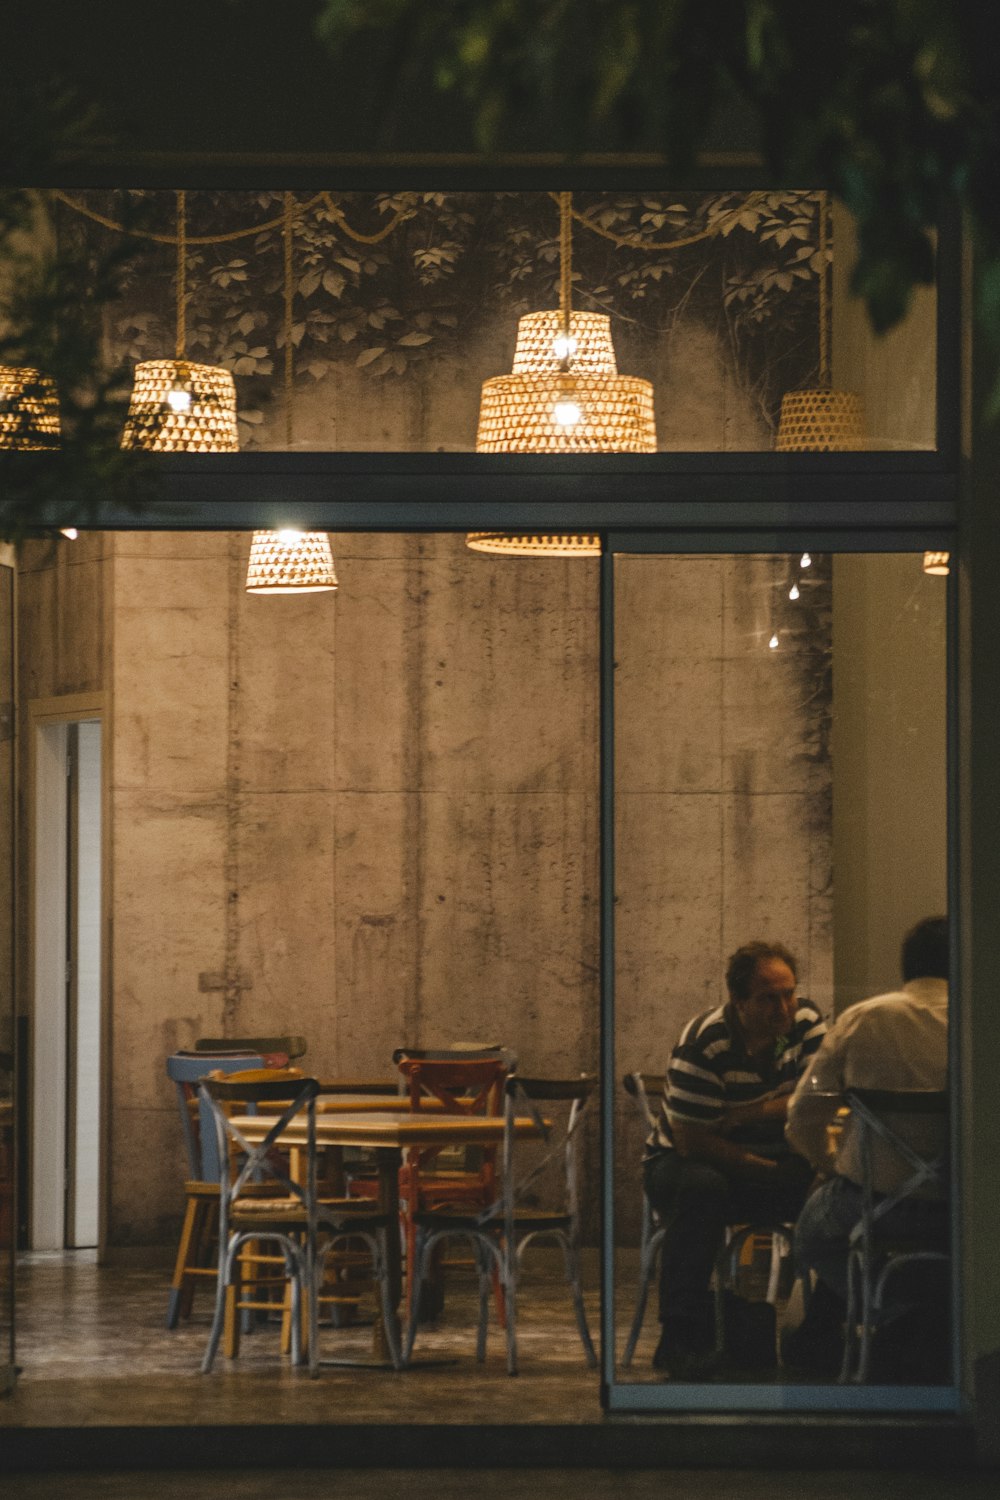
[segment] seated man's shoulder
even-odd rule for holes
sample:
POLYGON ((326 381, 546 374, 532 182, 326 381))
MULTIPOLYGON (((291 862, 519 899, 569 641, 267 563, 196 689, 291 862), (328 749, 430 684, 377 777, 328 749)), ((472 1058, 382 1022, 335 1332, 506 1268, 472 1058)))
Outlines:
POLYGON ((732 1036, 725 1006, 718 1005, 699 1013, 690 1019, 683 1027, 675 1050, 694 1048, 700 1050, 716 1048, 726 1045, 732 1036))

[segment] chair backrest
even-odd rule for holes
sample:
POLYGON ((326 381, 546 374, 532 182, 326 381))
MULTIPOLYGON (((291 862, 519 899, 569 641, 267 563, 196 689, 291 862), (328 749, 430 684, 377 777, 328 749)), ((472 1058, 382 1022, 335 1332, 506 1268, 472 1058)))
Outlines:
POLYGON ((647 1130, 657 1129, 659 1100, 662 1095, 666 1081, 666 1075, 634 1071, 625 1074, 623 1078, 623 1086, 635 1103, 647 1130))
POLYGON ((529 1198, 555 1166, 561 1162, 564 1202, 560 1206, 574 1223, 578 1220, 580 1155, 583 1138, 583 1123, 597 1091, 597 1078, 584 1074, 572 1078, 538 1078, 524 1076, 514 1073, 504 1083, 504 1111, 503 1178, 500 1205, 513 1233, 513 1215, 529 1198), (521 1171, 515 1159, 518 1155, 515 1120, 524 1115, 532 1117, 541 1132, 545 1147, 540 1154, 534 1153, 527 1170, 521 1171), (547 1118, 546 1105, 559 1105, 560 1123, 555 1123, 547 1118))
POLYGON ((220 1170, 211 1118, 197 1095, 197 1082, 213 1070, 231 1073, 249 1068, 264 1066, 265 1057, 250 1050, 220 1055, 177 1053, 166 1058, 167 1077, 175 1084, 188 1163, 188 1174, 192 1179, 210 1182, 218 1181, 220 1170))
POLYGON ((442 1109, 452 1114, 500 1114, 503 1084, 509 1070, 508 1060, 501 1049, 486 1049, 481 1052, 445 1049, 432 1050, 406 1047, 395 1050, 393 1059, 405 1081, 412 1109, 419 1110, 427 1100, 436 1100, 442 1109))
POLYGON ((200 1038, 195 1041, 194 1050, 199 1053, 205 1052, 220 1055, 241 1050, 250 1051, 268 1058, 282 1058, 288 1061, 295 1061, 307 1052, 307 1043, 304 1037, 296 1035, 274 1036, 235 1038, 220 1038, 214 1037, 200 1038))
POLYGON ((852 1088, 845 1090, 844 1101, 850 1109, 853 1128, 858 1131, 865 1217, 874 1225, 900 1203, 932 1200, 939 1203, 948 1197, 948 1133, 949 1097, 946 1091, 893 1091, 852 1088), (876 1196, 876 1144, 896 1158, 902 1169, 902 1180, 894 1190, 876 1196))
POLYGON ((249 1070, 242 1076, 201 1079, 198 1092, 213 1122, 218 1159, 232 1162, 232 1169, 220 1175, 220 1241, 225 1241, 230 1210, 246 1185, 264 1176, 303 1206, 314 1222, 316 1211, 316 1160, 315 1101, 320 1088, 316 1079, 300 1076, 290 1078, 288 1071, 249 1070), (295 1182, 284 1169, 277 1153, 278 1138, 292 1120, 304 1114, 306 1119, 306 1182, 295 1182), (276 1114, 264 1139, 259 1144, 249 1144, 234 1121, 234 1115, 254 1113, 262 1105, 285 1106, 276 1114))

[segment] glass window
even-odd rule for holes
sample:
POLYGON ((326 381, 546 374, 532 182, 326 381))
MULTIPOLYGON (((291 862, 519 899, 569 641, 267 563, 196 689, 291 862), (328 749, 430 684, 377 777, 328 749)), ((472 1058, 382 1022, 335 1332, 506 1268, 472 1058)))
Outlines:
MULTIPOLYGON (((627 1406, 693 1404, 685 1385, 703 1386, 693 1405, 850 1405, 850 1386, 818 1394, 816 1384, 834 1386, 840 1365, 842 1308, 822 1326, 824 1296, 811 1276, 814 1339, 781 1342, 804 1315, 788 1234, 739 1234, 739 1225, 795 1223, 817 1164, 790 1161, 779 1101, 808 1067, 822 1019, 830 1027, 860 1000, 901 990, 901 940, 921 918, 946 913, 946 583, 923 570, 921 554, 617 555, 614 562, 615 1042, 618 1095, 614 1195, 617 1399, 627 1406), (718 1305, 707 1280, 725 1220, 735 1250, 718 1305), (637 1319, 641 1247, 663 1226, 644 1319, 637 1319), (642 1119, 641 1098, 622 1088, 624 1074, 642 1075, 655 1125, 642 1119), (765 953, 728 968, 738 949, 753 942, 770 945, 765 953), (643 1172, 661 1216, 650 1219, 643 1172), (657 1302, 664 1252, 663 1307, 657 1302)), ((943 1088, 947 1058, 946 986, 937 977, 913 999, 916 1032, 887 1041, 871 1020, 838 1050, 822 1076, 887 1088, 943 1088)), ((949 1300, 940 1266, 918 1292, 942 1336, 938 1356, 887 1376, 884 1363, 856 1397, 869 1405, 880 1379, 891 1387, 882 1404, 939 1404, 949 1400, 948 1334, 937 1315, 949 1300)), ((825 1153, 858 1127, 833 1112, 819 1133, 825 1153)), ((858 1171, 845 1154, 833 1166, 842 1179, 858 1171)))

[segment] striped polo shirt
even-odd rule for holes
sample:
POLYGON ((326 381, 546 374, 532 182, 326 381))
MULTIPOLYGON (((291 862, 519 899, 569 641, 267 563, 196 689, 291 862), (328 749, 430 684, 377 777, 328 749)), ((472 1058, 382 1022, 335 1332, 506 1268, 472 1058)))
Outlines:
MULTIPOLYGON (((725 1107, 792 1093, 798 1080, 819 1046, 826 1029, 820 1013, 810 1001, 800 997, 791 1031, 776 1043, 771 1057, 750 1058, 732 1008, 728 1003, 698 1015, 686 1025, 671 1055, 656 1128, 646 1142, 646 1157, 674 1149, 671 1121, 711 1126, 721 1120, 725 1107)), ((771 1150, 784 1147, 784 1124, 779 1120, 733 1129, 727 1138, 737 1144, 771 1150)))

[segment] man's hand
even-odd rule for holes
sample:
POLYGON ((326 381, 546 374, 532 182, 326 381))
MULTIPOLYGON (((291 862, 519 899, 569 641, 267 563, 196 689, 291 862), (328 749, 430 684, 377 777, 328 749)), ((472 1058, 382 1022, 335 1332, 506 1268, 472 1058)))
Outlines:
POLYGON ((770 1122, 784 1123, 787 1117, 789 1094, 785 1093, 778 1096, 772 1096, 745 1104, 731 1105, 724 1110, 719 1127, 720 1134, 728 1135, 736 1128, 770 1122))

